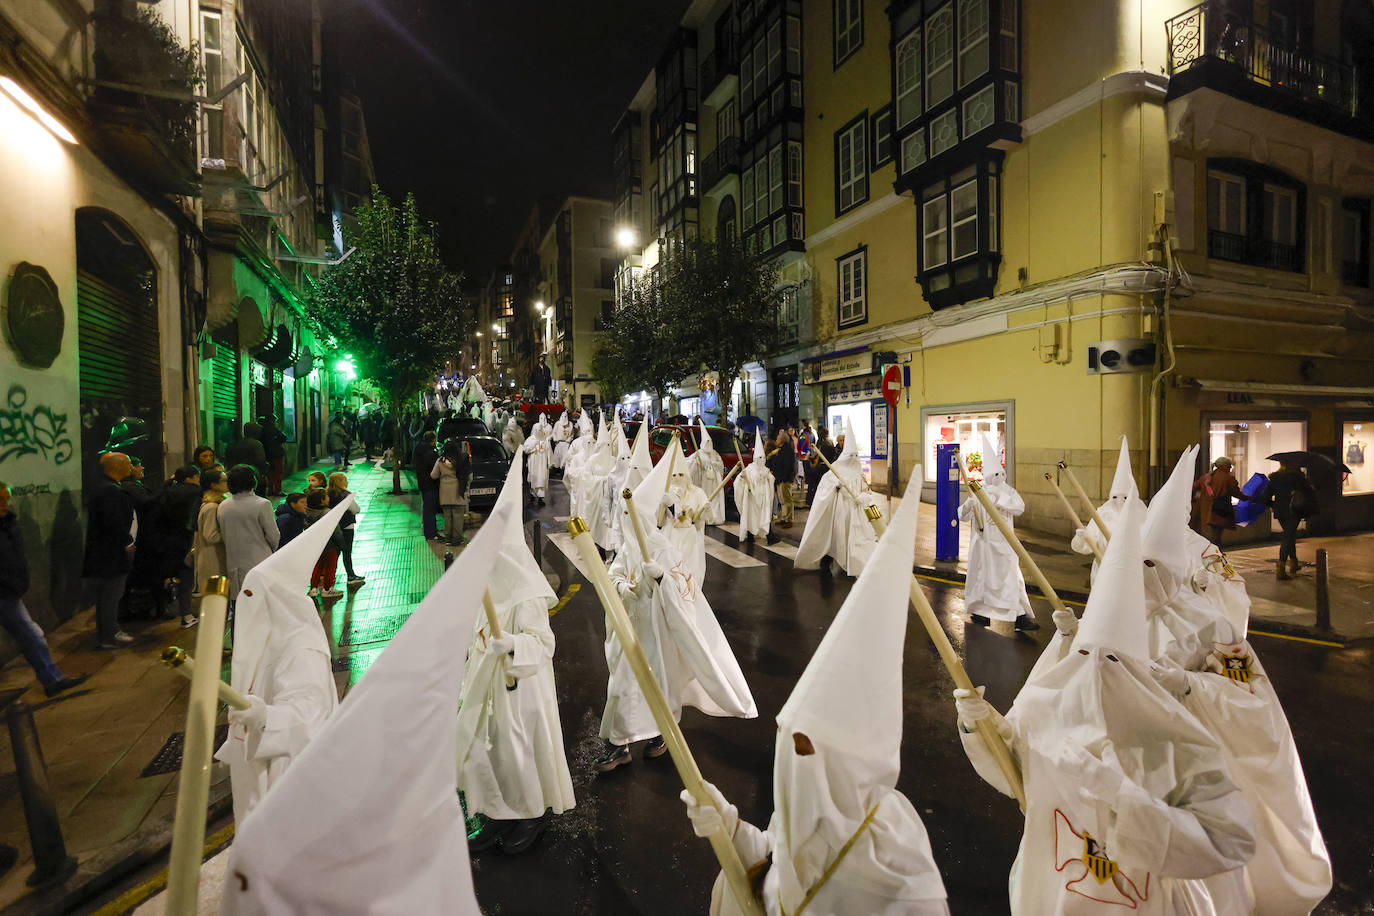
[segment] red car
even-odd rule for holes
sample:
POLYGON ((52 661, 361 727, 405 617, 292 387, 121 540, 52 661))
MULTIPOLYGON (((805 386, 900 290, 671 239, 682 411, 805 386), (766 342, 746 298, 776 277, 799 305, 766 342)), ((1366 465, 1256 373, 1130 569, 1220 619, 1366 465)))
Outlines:
MULTIPOLYGON (((649 435, 649 445, 651 456, 656 463, 665 452, 675 431, 679 433, 684 455, 689 456, 695 452, 697 439, 700 435, 700 428, 693 426, 661 424, 652 428, 649 435)), ((752 446, 747 445, 732 431, 721 427, 707 426, 707 433, 711 435, 714 448, 721 456, 726 474, 738 463, 741 456, 746 467, 752 462, 752 446)), ((626 433, 632 443, 634 435, 627 426, 626 433)), ((726 489, 733 488, 733 483, 726 489)))

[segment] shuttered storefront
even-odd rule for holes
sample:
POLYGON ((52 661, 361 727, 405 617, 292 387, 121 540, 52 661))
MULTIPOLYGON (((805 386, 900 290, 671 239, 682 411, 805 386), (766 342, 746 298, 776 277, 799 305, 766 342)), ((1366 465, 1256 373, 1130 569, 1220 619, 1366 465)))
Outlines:
POLYGON ((117 288, 91 273, 79 269, 77 287, 80 392, 82 415, 83 468, 90 474, 97 456, 107 443, 111 431, 125 418, 142 419, 147 438, 124 449, 144 462, 148 480, 158 481, 163 477, 161 364, 156 304, 145 295, 138 296, 117 288))
POLYGON ((214 416, 214 446, 217 456, 222 456, 234 439, 240 421, 239 376, 240 362, 237 344, 238 337, 236 324, 232 323, 214 333, 213 338, 217 349, 213 359, 212 405, 214 416))

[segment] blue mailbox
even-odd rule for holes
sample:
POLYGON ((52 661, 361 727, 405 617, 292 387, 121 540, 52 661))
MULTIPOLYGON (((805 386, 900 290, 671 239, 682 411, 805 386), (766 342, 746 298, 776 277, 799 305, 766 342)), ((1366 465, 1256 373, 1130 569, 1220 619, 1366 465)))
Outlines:
POLYGON ((935 554, 937 561, 958 562, 960 545, 958 512, 960 505, 960 468, 959 445, 955 443, 936 444, 935 478, 936 516, 935 554))

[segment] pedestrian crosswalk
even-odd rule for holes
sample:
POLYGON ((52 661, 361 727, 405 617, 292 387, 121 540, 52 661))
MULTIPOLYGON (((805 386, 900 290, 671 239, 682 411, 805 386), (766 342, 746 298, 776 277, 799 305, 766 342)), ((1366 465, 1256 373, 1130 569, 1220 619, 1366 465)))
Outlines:
MULTIPOLYGON (((758 568, 767 566, 766 562, 728 545, 708 535, 705 540, 707 555, 736 569, 758 568)), ((565 555, 583 577, 587 578, 587 572, 571 538, 566 532, 554 530, 547 532, 549 540, 565 555)), ((795 549, 785 544, 769 546, 759 544, 774 553, 789 558, 795 556, 795 549)), ((734 533, 738 531, 738 525, 733 525, 734 533)), ((565 519, 555 518, 559 523, 565 519)))
MULTIPOLYGON (((796 560, 797 548, 784 540, 772 545, 766 544, 764 540, 756 540, 756 545, 772 553, 790 560, 796 560)), ((728 523, 715 527, 742 540, 738 523, 728 523)))
POLYGON ((738 569, 743 568, 762 567, 767 565, 765 562, 742 552, 708 535, 705 539, 705 547, 707 555, 738 569))

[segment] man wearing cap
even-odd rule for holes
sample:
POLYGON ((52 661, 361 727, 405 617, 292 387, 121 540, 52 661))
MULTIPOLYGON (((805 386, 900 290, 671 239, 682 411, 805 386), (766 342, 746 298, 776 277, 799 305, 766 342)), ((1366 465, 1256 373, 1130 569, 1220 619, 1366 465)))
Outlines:
POLYGON ((100 648, 119 648, 135 641, 118 626, 118 609, 132 564, 137 532, 135 508, 131 497, 120 484, 134 472, 128 455, 121 452, 107 452, 100 457, 101 473, 87 493, 87 526, 83 575, 96 584, 96 619, 100 648))

